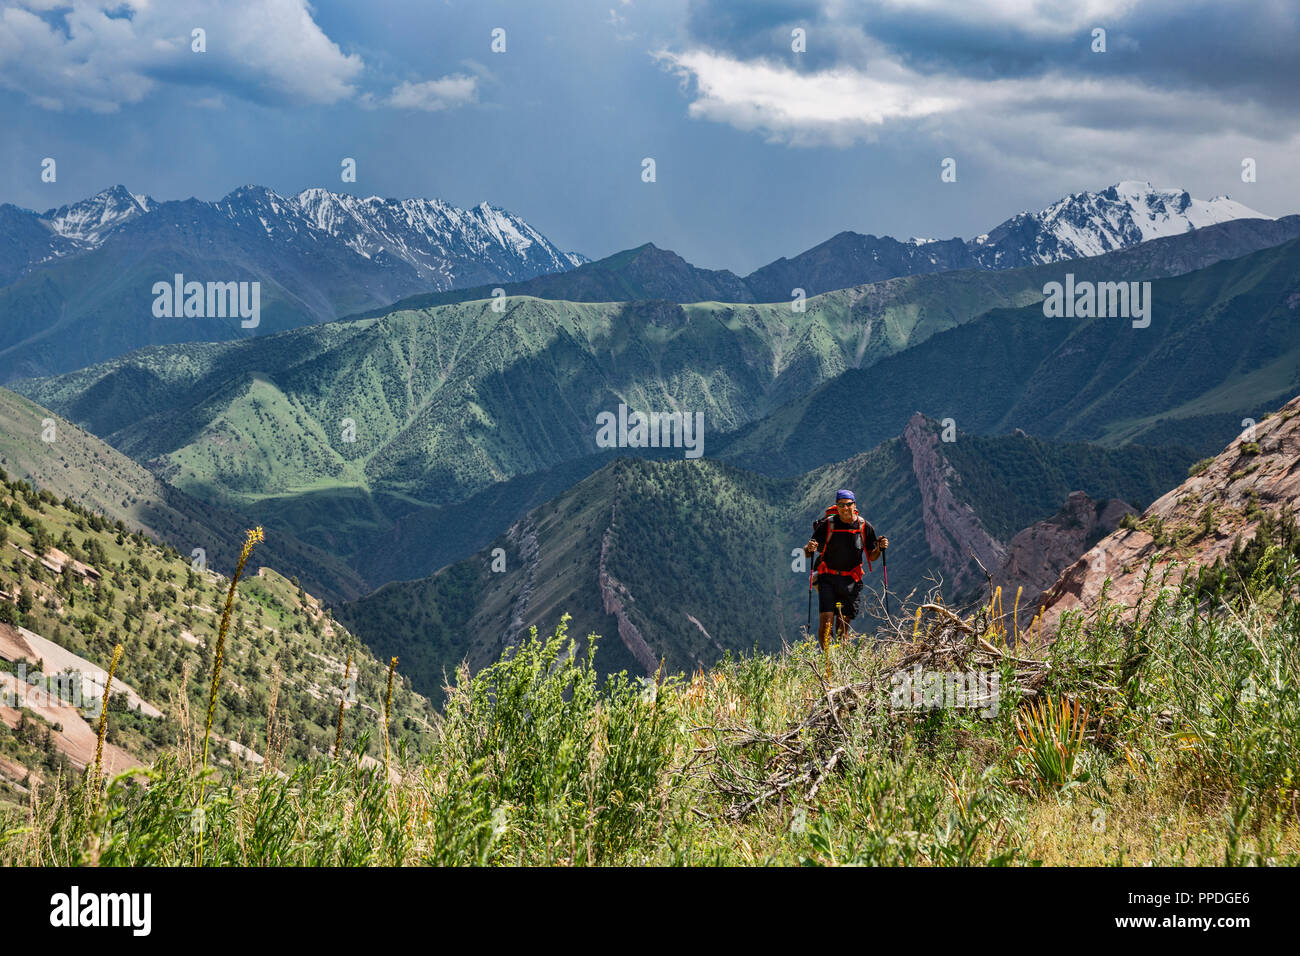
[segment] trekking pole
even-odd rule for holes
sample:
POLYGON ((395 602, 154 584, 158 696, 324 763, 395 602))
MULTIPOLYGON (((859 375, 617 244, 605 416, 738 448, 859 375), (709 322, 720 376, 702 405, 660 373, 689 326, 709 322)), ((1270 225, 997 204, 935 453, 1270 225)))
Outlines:
POLYGON ((889 614, 888 599, 887 553, 887 548, 881 551, 882 565, 883 584, 885 603, 885 607, 887 618, 889 614))
MULTIPOLYGON (((842 602, 836 602, 836 608, 832 632, 833 637, 840 638, 839 630, 842 602)), ((829 686, 831 677, 831 670, 829 648, 831 642, 829 638, 824 649, 825 661, 826 681, 829 686)))
POLYGON ((808 590, 808 627, 810 634, 812 631, 812 597, 814 588, 813 581, 813 570, 810 563, 809 573, 808 590))

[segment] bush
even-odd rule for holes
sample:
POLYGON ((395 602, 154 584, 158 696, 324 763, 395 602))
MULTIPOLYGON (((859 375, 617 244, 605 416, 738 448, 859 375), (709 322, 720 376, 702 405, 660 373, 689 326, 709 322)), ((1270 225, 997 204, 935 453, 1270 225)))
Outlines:
POLYGON ((585 657, 577 657, 575 641, 567 637, 567 614, 551 637, 540 641, 536 628, 508 655, 471 678, 462 666, 457 686, 449 693, 438 752, 439 763, 453 778, 468 772, 456 768, 480 768, 491 802, 508 814, 513 835, 498 852, 515 854, 521 863, 553 863, 559 855, 571 862, 602 862, 616 856, 632 844, 647 820, 656 814, 661 777, 670 763, 675 720, 667 707, 622 674, 609 678, 602 693, 596 688, 595 640, 589 638, 585 657))

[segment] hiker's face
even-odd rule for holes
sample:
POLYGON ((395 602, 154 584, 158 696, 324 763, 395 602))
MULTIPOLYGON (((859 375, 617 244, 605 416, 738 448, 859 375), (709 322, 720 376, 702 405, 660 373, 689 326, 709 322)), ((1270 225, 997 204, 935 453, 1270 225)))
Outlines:
POLYGON ((854 502, 845 500, 843 501, 837 501, 836 506, 838 510, 838 516, 844 520, 848 520, 853 517, 854 509, 854 502))

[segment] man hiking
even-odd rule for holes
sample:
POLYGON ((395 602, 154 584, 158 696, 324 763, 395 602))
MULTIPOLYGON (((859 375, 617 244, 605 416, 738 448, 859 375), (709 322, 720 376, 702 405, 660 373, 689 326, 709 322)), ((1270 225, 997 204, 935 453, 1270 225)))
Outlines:
POLYGON ((858 602, 862 587, 863 560, 870 562, 878 559, 888 546, 887 538, 877 536, 871 524, 857 513, 855 496, 851 490, 841 488, 836 494, 836 506, 814 523, 812 537, 803 549, 810 559, 814 552, 820 551, 820 559, 811 575, 818 592, 819 622, 818 639, 823 651, 827 650, 838 605, 840 623, 847 633, 849 624, 858 614, 858 602))

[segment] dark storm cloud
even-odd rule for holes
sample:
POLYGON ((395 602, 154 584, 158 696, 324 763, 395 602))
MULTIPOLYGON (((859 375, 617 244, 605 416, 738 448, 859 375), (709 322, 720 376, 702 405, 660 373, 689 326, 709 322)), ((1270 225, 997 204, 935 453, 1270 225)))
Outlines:
MULTIPOLYGON (((743 59, 771 54, 784 26, 808 23, 810 39, 806 65, 814 69, 860 65, 864 41, 873 41, 892 58, 919 72, 953 74, 980 80, 1030 78, 1047 73, 1131 79, 1151 88, 1210 93, 1218 97, 1249 99, 1281 111, 1300 105, 1300 5, 1293 2, 1219 3, 1196 0, 1157 0, 1131 6, 1120 3, 1091 17, 1054 15, 1052 3, 1037 4, 1035 15, 1015 16, 1008 4, 871 2, 840 4, 772 0, 751 5, 722 0, 694 0, 686 24, 694 41, 743 59), (1107 29, 1107 54, 1091 52, 1091 28, 1107 29)), ((1279 123, 1293 120, 1279 114, 1279 123)))

